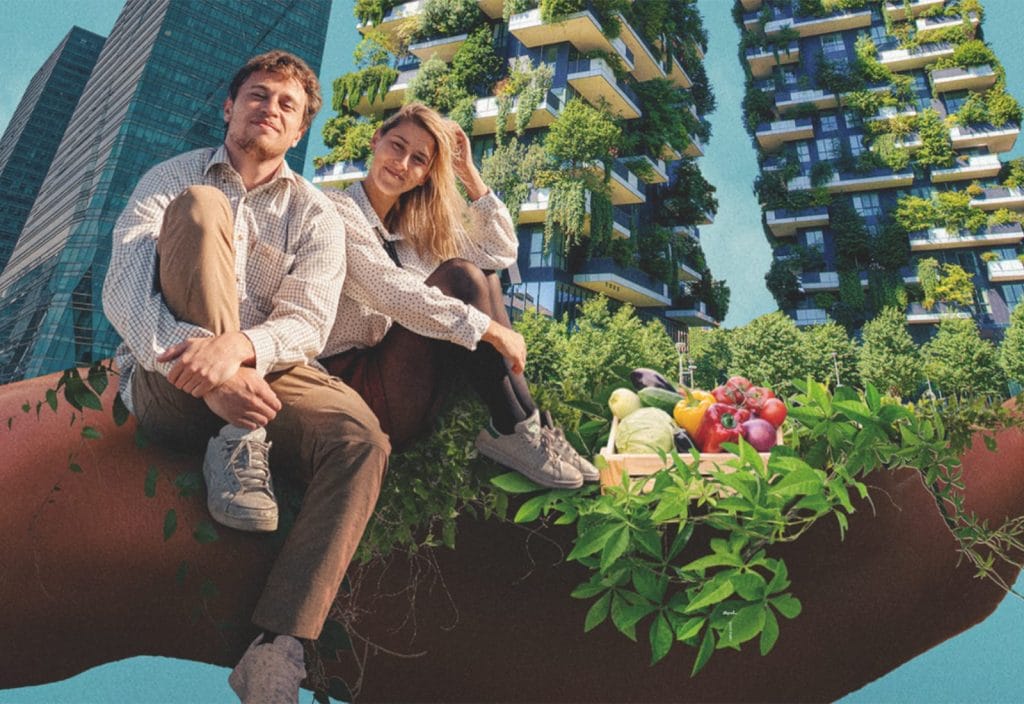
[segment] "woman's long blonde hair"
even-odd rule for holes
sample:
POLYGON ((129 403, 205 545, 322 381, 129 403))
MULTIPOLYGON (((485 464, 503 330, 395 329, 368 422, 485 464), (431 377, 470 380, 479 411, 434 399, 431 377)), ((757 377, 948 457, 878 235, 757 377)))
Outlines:
POLYGON ((466 201, 457 189, 453 161, 453 153, 456 145, 451 133, 449 122, 436 111, 419 102, 413 102, 404 106, 381 125, 379 132, 381 136, 406 121, 410 121, 431 134, 435 141, 436 147, 429 174, 424 184, 404 193, 386 215, 384 222, 389 231, 397 232, 413 243, 420 255, 430 253, 440 261, 457 257, 464 248, 468 215, 466 201))

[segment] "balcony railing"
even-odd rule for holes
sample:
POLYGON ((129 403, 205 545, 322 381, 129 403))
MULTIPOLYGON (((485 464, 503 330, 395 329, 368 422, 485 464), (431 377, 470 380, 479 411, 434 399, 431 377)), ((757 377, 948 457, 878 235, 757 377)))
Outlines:
POLYGON ((1006 224, 990 225, 973 232, 965 231, 950 231, 945 228, 934 228, 924 231, 912 233, 909 238, 910 246, 912 251, 925 251, 945 249, 956 249, 972 247, 984 247, 1008 245, 1014 245, 1024 240, 1024 230, 1019 223, 1004 223, 1006 224))
POLYGON ((342 186, 365 179, 368 171, 364 160, 354 161, 337 162, 316 169, 312 182, 324 186, 342 186))
POLYGON ((807 37, 859 28, 865 28, 871 26, 871 11, 853 11, 836 13, 825 17, 785 17, 766 23, 764 30, 768 36, 779 33, 788 28, 798 31, 800 37, 807 37))
POLYGON ((415 0, 392 7, 377 26, 371 23, 357 23, 357 30, 365 35, 372 30, 376 30, 385 34, 389 39, 396 40, 403 25, 407 24, 410 19, 422 13, 426 4, 426 0, 415 0))
POLYGON ((824 309, 818 308, 798 308, 785 311, 794 321, 797 326, 823 325, 829 321, 827 313, 824 309))
POLYGON ((827 207, 818 207, 799 210, 778 209, 766 211, 766 222, 775 237, 794 236, 800 228, 823 227, 829 225, 829 213, 827 207))
POLYGON ((602 293, 615 300, 630 303, 638 307, 658 307, 668 305, 671 301, 668 295, 667 285, 654 279, 638 269, 623 267, 617 264, 610 258, 597 258, 587 261, 573 279, 574 283, 590 290, 602 293))
POLYGON ((873 117, 868 118, 868 121, 876 121, 891 120, 900 117, 913 117, 917 115, 917 111, 914 107, 902 108, 894 106, 882 106, 873 117))
MULTIPOLYGON (((936 17, 922 17, 917 19, 915 24, 918 34, 925 32, 941 30, 958 26, 964 23, 964 18, 955 16, 938 16, 936 17)), ((980 22, 979 17, 975 11, 969 11, 967 21, 976 28, 980 22)))
MULTIPOLYGON (((834 173, 829 180, 822 184, 829 193, 842 193, 889 188, 899 188, 911 186, 914 180, 914 175, 912 171, 895 172, 886 168, 882 168, 863 173, 834 173)), ((802 175, 790 180, 788 186, 791 191, 809 190, 812 186, 810 175, 802 175)))
POLYGON ((633 119, 640 116, 639 99, 629 87, 618 82, 612 69, 605 60, 598 58, 580 59, 570 62, 568 69, 568 83, 588 100, 595 105, 605 101, 616 116, 626 119, 633 119))
POLYGON ((955 48, 953 44, 946 42, 938 42, 911 48, 902 48, 879 51, 879 60, 882 65, 894 71, 906 71, 921 68, 941 58, 952 56, 955 48))
POLYGON ((987 263, 987 275, 990 282, 997 283, 1024 280, 1024 263, 1017 259, 993 261, 987 263))
POLYGON ((440 37, 412 44, 408 48, 409 52, 416 56, 422 61, 426 61, 432 58, 437 58, 448 64, 468 37, 467 32, 459 35, 440 37))
POLYGON ((812 90, 784 91, 777 92, 775 98, 776 107, 780 112, 806 105, 812 105, 819 110, 833 108, 838 105, 837 95, 821 89, 810 89, 812 90))
MULTIPOLYGON (((604 29, 594 14, 588 9, 574 13, 558 22, 546 23, 541 19, 539 7, 531 10, 511 16, 508 25, 509 31, 525 46, 531 48, 569 41, 579 52, 602 51, 619 54, 625 62, 628 58, 620 52, 625 45, 621 42, 615 43, 606 35, 604 29)), ((627 63, 631 64, 632 58, 627 63)))
POLYGON ((820 272, 805 272, 800 275, 800 280, 801 288, 806 292, 829 291, 839 289, 839 276, 838 272, 830 271, 822 271, 820 272))
MULTIPOLYGON (((890 0, 885 3, 884 8, 885 13, 893 20, 904 20, 907 16, 907 4, 902 0, 890 0)), ((912 0, 909 4, 910 15, 916 17, 924 11, 938 7, 942 7, 946 0, 912 0)))
POLYGON ((988 178, 996 176, 1000 171, 1002 164, 997 154, 987 154, 971 156, 951 168, 939 169, 933 169, 931 173, 931 181, 935 183, 969 179, 988 178))
POLYGON ((986 89, 994 85, 997 77, 995 72, 989 64, 968 67, 967 68, 955 67, 935 70, 931 72, 930 76, 935 92, 943 92, 969 89, 978 91, 986 89))
POLYGON ((678 301, 677 305, 664 313, 665 317, 678 323, 696 327, 707 327, 718 326, 718 322, 709 314, 706 302, 697 300, 689 296, 678 301))
POLYGON ((1012 188, 999 186, 985 188, 981 195, 973 197, 969 205, 988 211, 1004 208, 1015 210, 1024 209, 1024 190, 1017 187, 1012 188))
POLYGON ((619 159, 612 163, 611 176, 611 186, 612 190, 611 197, 613 205, 626 205, 642 203, 646 201, 644 190, 638 177, 619 159))
POLYGON ((799 44, 794 41, 783 47, 751 47, 746 50, 745 56, 752 74, 756 78, 764 78, 770 75, 774 66, 796 63, 800 57, 799 44))
MULTIPOLYGON (((493 97, 481 98, 476 100, 473 127, 474 135, 492 134, 497 131, 498 98, 493 97)), ((554 122, 563 107, 562 99, 554 92, 548 91, 544 99, 534 110, 527 124, 528 128, 544 127, 554 122)), ((514 117, 518 111, 518 98, 515 98, 506 129, 513 129, 515 125, 514 117)))
POLYGON ((986 147, 990 153, 1001 153, 1012 149, 1020 132, 1020 126, 1016 124, 1009 124, 1002 127, 997 127, 990 125, 955 125, 949 130, 954 149, 962 149, 978 147, 986 147))
POLYGON ((782 120, 759 124, 756 131, 756 138, 763 149, 770 150, 776 148, 784 142, 812 138, 814 135, 813 124, 810 118, 782 120))
POLYGON ((969 313, 948 305, 941 303, 936 304, 933 308, 929 309, 925 308, 922 303, 910 303, 907 309, 906 318, 908 324, 936 324, 945 318, 967 318, 971 317, 969 313))

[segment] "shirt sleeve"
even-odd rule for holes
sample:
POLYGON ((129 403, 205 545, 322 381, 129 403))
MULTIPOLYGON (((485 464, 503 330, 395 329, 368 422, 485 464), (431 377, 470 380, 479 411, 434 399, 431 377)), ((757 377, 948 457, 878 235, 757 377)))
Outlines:
POLYGON ((377 235, 359 208, 350 198, 339 198, 336 202, 346 229, 347 273, 345 292, 355 300, 380 313, 387 316, 416 334, 436 339, 447 340, 473 351, 492 321, 488 315, 461 300, 444 294, 440 289, 428 285, 416 274, 395 265, 384 249, 377 235))
POLYGON ((490 190, 470 205, 470 221, 468 230, 469 250, 462 253, 463 257, 483 269, 497 271, 504 270, 516 262, 518 254, 518 239, 507 206, 490 190))
POLYGON ((323 350, 334 322, 346 270, 345 226, 332 203, 325 198, 317 198, 306 209, 301 227, 303 238, 292 263, 274 297, 272 310, 265 322, 241 331, 251 340, 255 351, 256 369, 261 375, 299 364, 312 362, 323 350))
POLYGON ((156 245, 166 207, 176 194, 174 181, 162 166, 156 166, 141 179, 114 228, 111 257, 104 284, 102 297, 104 313, 123 340, 137 363, 147 370, 168 374, 174 363, 157 363, 156 358, 168 348, 191 337, 212 337, 213 333, 205 328, 178 320, 168 308, 156 285, 158 278, 156 245))

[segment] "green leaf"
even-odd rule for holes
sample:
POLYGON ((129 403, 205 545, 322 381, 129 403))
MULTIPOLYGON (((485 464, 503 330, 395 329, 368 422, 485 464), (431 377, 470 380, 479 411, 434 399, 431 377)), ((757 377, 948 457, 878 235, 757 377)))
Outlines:
POLYGON ((985 445, 988 450, 994 452, 997 448, 997 443, 995 437, 987 434, 983 436, 983 441, 985 445))
POLYGON ((603 592, 609 587, 599 582, 590 581, 579 585, 571 592, 570 597, 581 599, 594 597, 603 592))
POLYGON ((589 632, 606 620, 609 611, 612 592, 609 590, 591 606, 585 618, 584 631, 589 632))
POLYGON ((603 549, 609 538, 612 534, 619 526, 619 524, 610 523, 594 528, 590 528, 577 537, 576 544, 566 559, 571 561, 588 556, 603 549))
POLYGON ((147 498, 151 498, 155 497, 159 472, 156 466, 150 465, 148 468, 144 483, 144 493, 147 498))
POLYGON ((206 521, 201 521, 197 526, 193 532, 194 539, 201 544, 206 544, 214 542, 220 537, 212 524, 206 521))
POLYGON ((518 472, 511 472, 495 477, 490 480, 493 485, 506 492, 514 494, 529 493, 542 490, 542 488, 518 472))
POLYGON ((683 571, 702 571, 712 567, 726 566, 739 567, 743 565, 742 561, 739 557, 729 554, 712 554, 695 560, 683 566, 679 569, 683 571))
POLYGON ((22 412, 28 414, 31 410, 31 406, 28 402, 24 402, 21 408, 22 412))
POLYGON ((632 640, 636 641, 635 627, 638 622, 648 615, 656 611, 657 607, 651 604, 644 603, 636 604, 630 604, 617 595, 613 600, 611 606, 611 616, 614 624, 618 630, 632 640))
POLYGON ((680 527, 670 547, 667 557, 670 560, 675 558, 686 546, 694 530, 694 524, 691 522, 680 527))
POLYGON ((442 527, 442 543, 449 549, 455 549, 456 529, 456 525, 454 519, 450 519, 445 521, 442 527))
POLYGON ((709 628, 706 632, 701 644, 691 672, 691 677, 696 675, 706 664, 712 655, 715 648, 715 642, 714 631, 709 628))
POLYGON ((690 613, 714 604, 721 602, 733 594, 735 589, 732 582, 727 579, 723 581, 711 581, 705 585, 685 609, 685 613, 690 613))
POLYGON ((83 471, 82 467, 76 463, 70 463, 69 470, 74 473, 82 473, 83 471))
POLYGON ((685 520, 688 515, 688 507, 690 499, 686 493, 677 487, 672 487, 662 492, 662 497, 652 515, 651 520, 656 523, 661 523, 667 520, 685 520))
POLYGON ((81 431, 81 436, 86 439, 94 440, 102 438, 102 433, 97 429, 91 426, 84 426, 81 431))
POLYGON ((178 491, 178 495, 183 498, 199 494, 202 491, 204 484, 201 474, 197 471, 186 471, 178 474, 173 483, 175 487, 178 491))
POLYGON ((163 530, 163 536, 165 541, 169 540, 176 530, 177 528, 177 517, 175 509, 169 509, 165 515, 163 530))
POLYGON ((767 589, 767 582, 760 574, 752 571, 732 575, 730 579, 734 586, 738 595, 747 601, 760 601, 766 595, 767 589))
POLYGON ((651 663, 652 665, 663 659, 667 655, 671 648, 674 639, 671 627, 663 614, 659 614, 652 622, 649 633, 649 640, 652 652, 651 663))
POLYGON ((639 567, 632 570, 632 579, 638 593, 645 598, 652 602, 657 603, 661 602, 667 587, 667 581, 654 572, 645 568, 639 567))
POLYGON ((53 389, 47 389, 45 396, 47 405, 50 407, 52 411, 56 412, 57 406, 58 401, 56 391, 53 389))
POLYGON ((815 470, 808 467, 784 476, 781 481, 771 486, 769 490, 771 494, 784 497, 810 494, 820 491, 822 487, 822 479, 815 470))
POLYGON ((696 636, 707 621, 706 617, 691 617, 678 626, 676 630, 676 636, 677 640, 684 641, 696 636))
POLYGON ((536 520, 540 515, 541 511, 548 502, 550 497, 546 494, 541 494, 531 498, 521 505, 514 518, 514 523, 527 523, 536 520))
POLYGON ((797 598, 788 594, 784 594, 773 598, 769 601, 781 614, 787 618, 792 619, 798 616, 802 610, 801 602, 797 598))
POLYGON ((778 622, 772 610, 765 608, 765 623, 761 635, 759 644, 761 656, 767 655, 773 648, 778 638, 779 632, 779 627, 778 622))
POLYGON ((736 647, 758 635, 762 630, 766 620, 765 614, 766 608, 762 603, 748 605, 740 609, 729 621, 719 645, 720 648, 724 642, 730 647, 736 647))
POLYGON ((112 410, 112 415, 116 426, 119 427, 123 425, 128 419, 130 414, 119 393, 117 394, 114 400, 112 410))
POLYGON ((614 534, 610 536, 603 549, 601 557, 601 571, 606 572, 625 552, 629 546, 630 542, 630 531, 626 525, 621 525, 614 534))
POLYGON ((102 395, 108 385, 108 380, 106 368, 100 363, 92 365, 88 372, 88 382, 97 395, 102 395))
POLYGON ((881 397, 879 392, 875 386, 872 383, 868 382, 865 389, 865 399, 868 407, 873 413, 877 413, 881 406, 881 397))

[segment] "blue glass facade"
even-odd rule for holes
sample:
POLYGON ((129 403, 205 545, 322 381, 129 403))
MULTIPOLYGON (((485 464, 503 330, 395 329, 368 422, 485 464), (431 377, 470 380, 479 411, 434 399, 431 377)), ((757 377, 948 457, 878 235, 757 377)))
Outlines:
MULTIPOLYGON (((304 58, 314 71, 319 71, 332 0, 227 0, 199 3, 188 0, 128 0, 108 39, 45 180, 0 283, 0 383, 41 374, 109 356, 119 340, 102 314, 100 296, 109 256, 112 228, 139 178, 150 166, 186 150, 219 144, 223 137, 222 105, 231 76, 250 56, 273 49, 286 49, 304 58)), ((288 154, 289 165, 301 173, 309 135, 288 154)))

